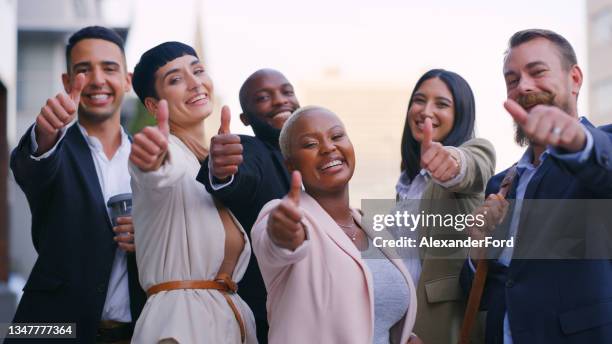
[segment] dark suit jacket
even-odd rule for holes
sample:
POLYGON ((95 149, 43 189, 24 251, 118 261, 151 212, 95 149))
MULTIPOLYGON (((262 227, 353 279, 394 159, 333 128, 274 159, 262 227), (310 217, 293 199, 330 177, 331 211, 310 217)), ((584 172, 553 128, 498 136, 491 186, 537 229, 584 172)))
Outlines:
MULTIPOLYGON (((587 161, 576 166, 550 156, 541 165, 527 187, 522 208, 513 256, 509 267, 504 266, 496 260, 491 260, 480 310, 487 310, 486 343, 503 343, 503 319, 507 310, 514 344, 531 343, 612 343, 612 261, 608 259, 530 259, 542 255, 553 257, 556 250, 565 249, 563 258, 584 256, 591 240, 607 236, 611 228, 591 221, 588 208, 575 210, 563 207, 563 200, 582 199, 611 199, 612 193, 612 126, 595 128, 589 123, 585 123, 594 140, 593 151, 587 161), (529 199, 548 200, 537 203, 529 199), (576 228, 581 228, 578 238, 576 228)), ((507 170, 489 180, 486 195, 497 192, 507 170)), ((470 288, 474 274, 466 263, 462 271, 461 281, 466 291, 470 288)), ((513 209, 509 210, 505 220, 496 231, 496 236, 505 238, 513 209)), ((518 183, 515 179, 507 199, 515 198, 518 183)), ((569 201, 573 207, 587 201, 569 201)))
MULTIPOLYGON (((50 157, 37 161, 30 158, 31 150, 30 127, 11 154, 11 167, 17 182, 27 197, 32 215, 32 238, 38 257, 24 288, 24 292, 14 318, 13 322, 76 322, 78 343, 93 343, 104 305, 113 261, 117 247, 93 161, 89 148, 77 125, 73 125, 50 157)), ((146 298, 139 284, 134 254, 127 254, 132 321, 137 320, 146 298)))
MULTIPOLYGON (((244 159, 231 184, 217 191, 213 190, 210 184, 209 178, 208 157, 203 163, 198 175, 197 180, 205 185, 207 190, 229 208, 249 235, 252 227, 260 211, 266 203, 271 200, 284 197, 289 190, 290 178, 278 145, 263 141, 256 137, 240 135, 244 159)), ((265 286, 255 259, 251 259, 246 272, 239 286, 239 294, 248 303, 257 319, 265 322, 266 316, 266 293, 265 286)))

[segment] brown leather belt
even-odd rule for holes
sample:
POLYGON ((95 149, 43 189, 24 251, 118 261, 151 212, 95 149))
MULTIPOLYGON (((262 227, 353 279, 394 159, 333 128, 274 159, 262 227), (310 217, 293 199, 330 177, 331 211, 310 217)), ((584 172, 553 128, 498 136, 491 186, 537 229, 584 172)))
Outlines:
POLYGON ((158 284, 151 287, 147 290, 147 296, 149 297, 159 292, 182 289, 213 289, 221 291, 224 296, 236 319, 240 328, 241 340, 243 342, 245 341, 246 333, 245 325, 238 309, 232 300, 230 294, 235 294, 238 288, 236 283, 232 281, 228 273, 221 273, 213 280, 199 280, 177 281, 171 281, 158 284))

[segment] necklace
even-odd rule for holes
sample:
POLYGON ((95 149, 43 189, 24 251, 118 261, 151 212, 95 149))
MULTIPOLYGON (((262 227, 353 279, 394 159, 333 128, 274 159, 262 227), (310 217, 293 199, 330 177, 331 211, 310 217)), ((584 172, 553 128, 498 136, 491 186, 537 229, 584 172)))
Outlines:
POLYGON ((348 237, 353 241, 356 241, 357 229, 355 225, 354 220, 352 220, 350 225, 343 225, 343 224, 336 222, 343 230, 348 237), (348 229, 353 228, 353 229, 352 233, 350 233, 346 230, 344 230, 344 228, 348 229))

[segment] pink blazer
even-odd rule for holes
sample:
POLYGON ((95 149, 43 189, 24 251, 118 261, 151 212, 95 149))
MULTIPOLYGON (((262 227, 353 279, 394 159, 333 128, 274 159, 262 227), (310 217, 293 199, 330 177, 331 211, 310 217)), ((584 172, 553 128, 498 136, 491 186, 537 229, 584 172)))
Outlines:
MULTIPOLYGON (((271 344, 300 343, 309 344, 314 343, 331 344, 336 343, 371 344, 373 340, 374 314, 372 278, 366 264, 361 258, 360 252, 342 230, 318 203, 303 191, 299 202, 304 214, 303 222, 307 232, 307 240, 294 251, 278 247, 271 240, 266 229, 269 214, 281 200, 273 200, 266 204, 260 213, 251 233, 253 249, 263 276, 268 294, 267 306, 270 329, 268 337, 271 344)), ((413 281, 401 259, 390 259, 398 268, 406 279, 409 288, 410 304, 404 320, 399 343, 405 344, 409 339, 414 324, 416 312, 416 295, 413 281)), ((358 211, 353 210, 353 216, 359 224, 362 218, 358 211)), ((383 251, 387 257, 392 257, 390 251, 383 251)))

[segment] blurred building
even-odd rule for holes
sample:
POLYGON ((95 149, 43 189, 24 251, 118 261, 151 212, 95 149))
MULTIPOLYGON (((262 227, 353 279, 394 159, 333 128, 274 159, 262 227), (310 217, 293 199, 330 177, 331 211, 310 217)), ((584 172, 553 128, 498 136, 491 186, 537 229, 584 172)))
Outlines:
POLYGON ((400 173, 400 147, 402 134, 410 93, 416 79, 408 83, 402 83, 366 80, 351 80, 344 78, 338 69, 333 68, 324 72, 321 77, 297 82, 296 87, 301 105, 319 105, 327 108, 338 115, 344 123, 356 153, 356 170, 350 185, 351 193, 351 205, 359 208, 362 199, 384 198, 395 199, 395 185, 400 173))
POLYGON ((16 304, 15 293, 8 288, 8 281, 10 264, 9 259, 9 210, 8 187, 8 149, 14 138, 15 116, 16 84, 17 32, 16 28, 17 16, 17 0, 0 0, 0 45, 3 51, 0 55, 0 323, 5 323, 11 320, 16 304))
POLYGON ((587 0, 587 23, 588 51, 589 103, 589 117, 595 123, 600 125, 612 122, 612 8, 612 0, 587 0))
MULTIPOLYGON (((61 74, 66 71, 65 48, 68 37, 80 28, 91 25, 100 25, 114 28, 125 39, 128 33, 129 23, 109 22, 105 9, 106 0, 0 0, 0 21, 2 28, 1 35, 11 31, 3 26, 11 27, 17 40, 16 53, 16 62, 8 69, 14 74, 16 93, 14 104, 16 108, 16 116, 8 135, 10 150, 16 145, 17 141, 34 122, 37 115, 47 99, 64 90, 61 81, 61 74), (4 16, 11 12, 3 10, 9 3, 15 8, 16 20, 5 20, 4 16)), ((31 224, 31 217, 28 204, 22 191, 16 184, 10 171, 8 180, 10 235, 10 269, 16 279, 27 278, 37 256, 32 243, 30 228, 31 224)), ((130 10, 130 1, 124 1, 125 12, 130 10)), ((10 64, 0 63, 0 68, 4 68, 10 64)), ((1 59, 5 59, 7 54, 3 53, 1 59)))

